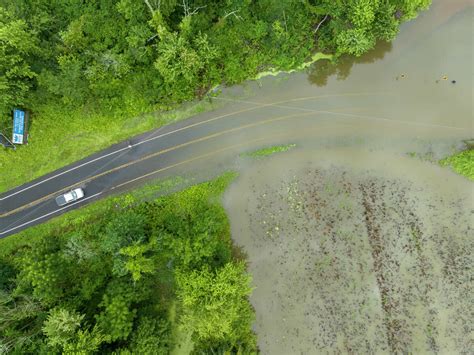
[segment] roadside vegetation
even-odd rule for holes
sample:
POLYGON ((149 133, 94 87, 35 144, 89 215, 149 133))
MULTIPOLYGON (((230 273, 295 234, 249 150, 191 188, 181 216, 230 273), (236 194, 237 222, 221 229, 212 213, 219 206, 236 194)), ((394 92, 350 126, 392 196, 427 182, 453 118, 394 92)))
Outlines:
POLYGON ((251 291, 250 277, 245 271, 245 264, 233 256, 228 219, 220 203, 220 195, 235 175, 230 172, 213 181, 197 185, 176 193, 143 202, 144 196, 149 196, 161 188, 172 188, 183 181, 171 180, 164 184, 119 197, 110 198, 27 230, 0 242, 0 352, 42 354, 63 353, 86 354, 96 353, 135 354, 167 354, 183 346, 197 354, 233 352, 252 353, 256 352, 256 342, 250 326, 255 316, 247 298, 251 291))
POLYGON ((440 163, 441 166, 450 166, 453 170, 462 175, 468 178, 469 180, 474 181, 474 149, 470 149, 466 150, 453 155, 441 160, 440 163))
POLYGON ((240 154, 245 157, 245 156, 255 158, 264 157, 277 153, 284 152, 288 151, 293 148, 296 147, 296 144, 290 144, 286 145, 279 145, 265 148, 257 150, 252 152, 240 154))
POLYGON ((169 122, 157 116, 142 116, 151 112, 166 112, 183 102, 203 97, 209 89, 219 84, 232 85, 247 79, 258 77, 258 73, 295 69, 313 60, 316 52, 323 52, 336 58, 345 54, 359 56, 374 47, 377 40, 390 41, 395 37, 402 22, 414 18, 419 11, 428 7, 431 0, 398 0, 380 1, 352 0, 344 3, 327 0, 282 1, 264 0, 256 2, 233 0, 223 1, 193 0, 97 0, 91 1, 3 0, 0 9, 0 129, 7 133, 11 130, 10 111, 14 106, 31 110, 30 144, 15 151, 3 151, 0 157, 0 169, 11 173, 0 181, 0 192, 25 182, 129 136, 169 122))

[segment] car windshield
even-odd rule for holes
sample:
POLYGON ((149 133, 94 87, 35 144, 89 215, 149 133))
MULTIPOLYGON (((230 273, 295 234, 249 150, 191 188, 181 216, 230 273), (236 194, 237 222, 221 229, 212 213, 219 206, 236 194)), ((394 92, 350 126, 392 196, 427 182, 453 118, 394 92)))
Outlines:
POLYGON ((73 200, 77 198, 77 195, 75 191, 71 191, 71 195, 73 200))

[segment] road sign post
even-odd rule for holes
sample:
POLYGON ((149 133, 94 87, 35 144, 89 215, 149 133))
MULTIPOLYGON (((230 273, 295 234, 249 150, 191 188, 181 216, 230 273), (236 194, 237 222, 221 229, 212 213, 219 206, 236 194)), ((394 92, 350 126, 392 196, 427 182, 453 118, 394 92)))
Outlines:
POLYGON ((13 123, 12 140, 13 144, 27 144, 27 137, 28 139, 27 130, 27 125, 29 117, 28 111, 16 108, 12 112, 13 118, 13 123))
POLYGON ((6 148, 13 148, 15 151, 16 147, 4 134, 0 133, 0 144, 4 146, 6 148))

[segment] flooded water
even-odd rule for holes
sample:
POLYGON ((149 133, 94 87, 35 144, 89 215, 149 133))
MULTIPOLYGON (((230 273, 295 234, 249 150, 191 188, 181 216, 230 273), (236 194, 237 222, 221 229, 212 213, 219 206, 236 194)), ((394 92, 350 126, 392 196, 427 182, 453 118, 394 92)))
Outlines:
POLYGON ((470 181, 436 164, 436 160, 460 148, 461 140, 473 137, 472 115, 473 9, 470 1, 439 1, 416 20, 403 26, 399 38, 392 44, 381 44, 374 53, 355 61, 345 60, 338 68, 319 61, 310 72, 279 76, 225 91, 223 98, 265 105, 265 110, 294 110, 306 115, 278 122, 286 137, 275 139, 273 143, 297 143, 295 150, 262 160, 240 159, 240 176, 225 195, 225 205, 230 217, 233 240, 246 251, 255 289, 250 299, 256 311, 255 329, 261 353, 266 354, 380 353, 468 353, 470 348, 470 271, 473 267, 469 252, 473 250, 473 189, 470 181))

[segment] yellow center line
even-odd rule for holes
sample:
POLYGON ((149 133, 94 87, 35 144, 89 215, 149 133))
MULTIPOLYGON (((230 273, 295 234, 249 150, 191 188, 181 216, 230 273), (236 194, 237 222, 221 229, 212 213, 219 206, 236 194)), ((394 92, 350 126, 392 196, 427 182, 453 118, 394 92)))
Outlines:
POLYGON ((0 217, 5 217, 38 204, 49 199, 55 195, 59 194, 68 190, 75 186, 77 186, 91 181, 103 176, 138 163, 151 158, 194 144, 230 133, 249 128, 283 120, 293 117, 299 117, 317 114, 317 112, 306 112, 295 114, 282 116, 257 122, 252 123, 226 130, 206 136, 184 143, 150 154, 133 161, 121 165, 84 179, 64 188, 44 196, 41 198, 24 205, 0 215, 0 217))
POLYGON ((161 172, 168 170, 177 166, 183 165, 197 160, 212 156, 237 147, 244 146, 248 144, 270 139, 273 139, 277 137, 284 136, 288 135, 288 133, 281 133, 283 134, 274 135, 256 139, 243 142, 209 152, 205 154, 179 162, 163 168, 161 168, 146 174, 130 180, 120 184, 112 187, 110 190, 114 190, 115 189, 139 180, 161 172))
MULTIPOLYGON (((273 106, 278 108, 280 104, 299 101, 321 99, 335 97, 341 97, 381 95, 390 95, 390 93, 372 92, 357 92, 353 93, 329 94, 290 99, 269 103, 246 102, 257 106, 232 112, 205 120, 179 128, 142 141, 135 144, 134 146, 144 144, 150 141, 198 126, 238 114, 273 106)), ((118 149, 120 150, 99 157, 75 167, 74 167, 33 184, 22 189, 0 198, 1 201, 30 189, 57 177, 99 160, 123 150, 124 149, 118 149)), ((0 217, 6 216, 10 213, 0 214, 0 217)), ((69 188, 65 188, 56 192, 66 191, 69 188)), ((292 109, 292 107, 284 107, 288 109, 292 109)), ((224 99, 216 97, 215 99, 224 99)), ((232 99, 228 99, 227 100, 232 101, 232 99)))

